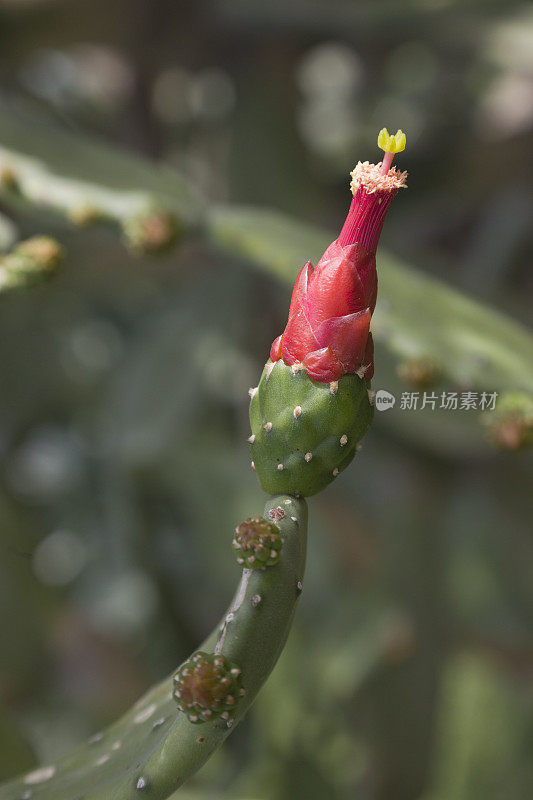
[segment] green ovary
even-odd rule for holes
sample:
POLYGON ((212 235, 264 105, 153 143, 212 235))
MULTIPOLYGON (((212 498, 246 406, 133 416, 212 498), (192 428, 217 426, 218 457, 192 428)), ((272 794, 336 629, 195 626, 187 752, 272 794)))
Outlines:
POLYGON ((366 381, 355 374, 345 375, 334 384, 317 383, 310 379, 304 369, 295 371, 281 360, 274 363, 267 362, 259 384, 251 399, 250 416, 252 435, 251 451, 254 467, 264 490, 270 494, 285 493, 294 495, 311 496, 324 488, 353 460, 357 445, 370 426, 373 416, 373 408, 369 401, 366 381))

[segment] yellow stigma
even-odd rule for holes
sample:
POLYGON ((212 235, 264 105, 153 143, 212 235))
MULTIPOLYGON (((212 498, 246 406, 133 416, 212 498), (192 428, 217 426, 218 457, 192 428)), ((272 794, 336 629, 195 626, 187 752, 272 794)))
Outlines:
POLYGON ((384 128, 379 132, 377 141, 378 147, 387 153, 391 153, 393 154, 398 153, 404 150, 406 146, 406 136, 400 128, 395 135, 390 135, 385 127, 384 128))

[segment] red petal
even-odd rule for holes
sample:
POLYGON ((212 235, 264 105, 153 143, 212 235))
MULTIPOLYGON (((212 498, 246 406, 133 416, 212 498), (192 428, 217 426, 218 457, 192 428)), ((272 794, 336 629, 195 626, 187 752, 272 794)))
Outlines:
POLYGON ((366 347, 371 317, 370 308, 363 311, 348 315, 333 318, 325 321, 315 330, 315 336, 321 345, 330 347, 337 361, 342 363, 345 372, 354 372, 362 365, 366 347))
POLYGON ((373 338, 371 333, 369 333, 363 359, 363 366, 366 367, 365 374, 365 380, 370 381, 374 374, 374 349, 373 338))
POLYGON ((286 364, 293 364, 302 361, 307 353, 318 348, 319 344, 312 330, 310 323, 303 311, 300 311, 289 318, 282 340, 281 354, 286 364))
POLYGON ((343 247, 336 242, 329 246, 320 260, 309 281, 307 296, 308 317, 315 327, 330 317, 343 316, 363 310, 375 303, 376 288, 375 259, 358 244, 343 247))
POLYGON ((316 381, 325 383, 337 380, 343 375, 345 371, 342 364, 337 360, 329 347, 326 347, 309 353, 302 362, 309 377, 316 381))
MULTIPOLYGON (((364 308, 369 307, 372 314, 375 307, 377 296, 377 276, 375 254, 365 250, 363 246, 358 243, 344 248, 346 258, 353 264, 357 272, 363 290, 362 299, 363 305, 359 308, 364 308)), ((360 309, 352 309, 354 311, 360 309)))
POLYGON ((309 279, 313 273, 314 269, 311 261, 307 261, 300 271, 296 279, 292 294, 289 312, 289 319, 295 314, 302 310, 305 312, 307 311, 307 291, 309 279))
POLYGON ((274 362, 280 359, 281 355, 282 335, 279 335, 274 341, 271 347, 270 354, 270 361, 274 362))

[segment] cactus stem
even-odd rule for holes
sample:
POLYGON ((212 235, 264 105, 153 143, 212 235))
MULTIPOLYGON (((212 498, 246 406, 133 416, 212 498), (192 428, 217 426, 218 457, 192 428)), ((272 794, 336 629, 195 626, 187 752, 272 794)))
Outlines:
POLYGON ((148 720, 155 712, 157 707, 155 703, 153 703, 141 711, 135 716, 133 720, 135 724, 141 724, 148 720))
POLYGON ((348 440, 348 438, 346 434, 343 434, 340 439, 340 444, 341 446, 345 446, 347 444, 348 440))
POLYGON ((265 366, 265 380, 268 380, 273 369, 274 369, 275 363, 273 362, 268 362, 265 366))
POLYGON ((293 414, 296 419, 298 419, 300 416, 302 412, 302 410, 301 406, 297 405, 294 409, 293 414))
POLYGON ((49 780, 54 776, 56 769, 54 766, 48 766, 36 770, 26 775, 24 779, 24 783, 31 785, 41 784, 49 780))
MULTIPOLYGON (((307 505, 293 496, 277 495, 267 501, 262 525, 269 526, 282 543, 281 557, 274 569, 245 569, 233 600, 222 619, 202 645, 178 670, 173 680, 166 679, 143 698, 107 733, 100 733, 90 738, 87 748, 56 763, 14 779, 0 788, 0 800, 30 800, 35 796, 59 800, 86 797, 125 800, 144 790, 144 796, 159 798, 168 797, 196 772, 220 745, 244 715, 273 667, 288 633, 300 591, 297 584, 305 565, 307 505), (287 512, 277 525, 269 522, 270 512, 284 506, 288 499, 292 520, 287 512), (204 724, 203 737, 198 737, 198 729, 191 723, 204 724), (241 676, 245 681, 246 695, 242 691, 241 676)), ((268 538, 264 543, 264 557, 275 549, 268 538)))
POLYGON ((306 462, 310 462, 313 456, 311 452, 307 452, 304 457, 306 462))

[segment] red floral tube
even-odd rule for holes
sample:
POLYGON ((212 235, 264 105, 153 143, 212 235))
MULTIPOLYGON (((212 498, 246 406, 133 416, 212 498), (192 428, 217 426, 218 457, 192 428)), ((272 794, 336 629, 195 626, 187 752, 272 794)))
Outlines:
POLYGON ((319 382, 337 381, 344 374, 356 372, 370 381, 373 374, 373 346, 370 324, 376 301, 377 279, 375 255, 379 238, 388 208, 398 190, 406 186, 407 172, 400 172, 391 166, 393 155, 405 149, 405 135, 399 130, 395 136, 390 136, 384 128, 378 136, 378 144, 385 152, 384 160, 377 165, 359 162, 351 174, 351 189, 353 196, 346 220, 338 237, 326 250, 315 268, 309 260, 297 276, 292 296, 288 321, 284 332, 272 344, 270 356, 272 363, 281 359, 288 365, 301 365, 312 379, 319 382))

